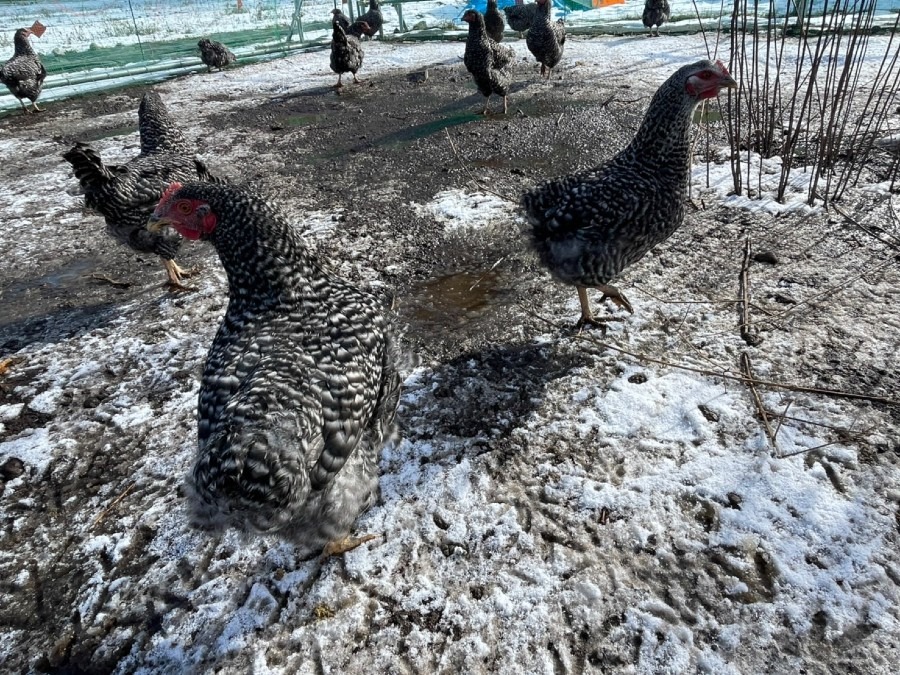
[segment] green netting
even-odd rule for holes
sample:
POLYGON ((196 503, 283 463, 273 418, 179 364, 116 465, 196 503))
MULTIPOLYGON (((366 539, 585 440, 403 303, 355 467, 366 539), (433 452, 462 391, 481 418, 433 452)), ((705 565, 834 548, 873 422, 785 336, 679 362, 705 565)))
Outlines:
MULTIPOLYGON (((201 68, 197 46, 199 37, 210 37, 226 43, 243 63, 279 55, 304 46, 329 43, 331 11, 341 0, 79 0, 71 3, 54 0, 0 0, 0 59, 12 54, 12 36, 15 28, 39 21, 47 28, 42 38, 31 38, 49 73, 42 100, 51 100, 98 88, 127 84, 129 78, 158 79, 201 68)), ((463 39, 465 32, 459 18, 471 0, 383 0, 384 39, 463 39)), ((554 0, 556 16, 565 15, 569 34, 643 32, 640 17, 644 0, 634 0, 592 9, 588 0, 554 0)), ((727 28, 733 4, 718 1, 670 0, 673 22, 664 29, 671 32, 697 31, 701 20, 713 31, 719 21, 727 28)), ((900 9, 900 0, 860 0, 848 5, 860 9, 874 1, 889 26, 900 9)), ((756 4, 759 14, 795 12, 793 0, 775 0, 756 4)), ((0 113, 19 107, 5 89, 0 87, 0 113)), ((366 10, 367 1, 342 7, 351 17, 366 10)), ((805 0, 815 8, 817 0, 805 0)))

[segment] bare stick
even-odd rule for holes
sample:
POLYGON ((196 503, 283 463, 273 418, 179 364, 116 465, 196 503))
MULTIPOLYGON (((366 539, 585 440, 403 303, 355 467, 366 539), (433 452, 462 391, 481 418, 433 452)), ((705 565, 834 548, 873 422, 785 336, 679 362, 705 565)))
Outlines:
POLYGON ((133 481, 125 488, 121 494, 117 497, 95 518, 90 527, 91 529, 107 516, 112 509, 135 487, 136 483, 133 481))
POLYGON ((764 406, 755 385, 750 358, 747 352, 742 352, 740 360, 741 370, 745 377, 747 385, 750 390, 760 418, 773 452, 776 457, 780 456, 774 432, 771 426, 764 406))
POLYGON ((778 420, 777 425, 774 431, 773 439, 777 439, 777 435, 784 421, 788 419, 787 414, 794 400, 790 398, 783 412, 778 416, 778 420))
POLYGON ((445 133, 456 158, 461 167, 469 176, 472 181, 482 189, 496 196, 505 201, 513 201, 485 186, 482 181, 476 178, 472 173, 468 167, 464 164, 456 146, 447 128, 445 127, 445 133))
POLYGON ((91 274, 91 278, 108 283, 114 287, 123 288, 130 288, 132 284, 128 282, 116 280, 104 274, 94 273, 91 274))
MULTIPOLYGON (((684 365, 630 351, 598 339, 589 333, 584 332, 574 336, 578 339, 589 341, 598 346, 636 359, 643 362, 652 363, 685 371, 692 372, 738 382, 747 382, 748 378, 742 375, 731 374, 724 369, 717 371, 684 365)), ((865 400, 891 406, 900 407, 900 400, 883 397, 843 391, 802 386, 767 380, 753 379, 755 385, 797 392, 858 400, 865 400)), ((527 307, 519 305, 529 314, 561 331, 566 330, 566 327, 544 317, 527 307)))
POLYGON ((751 346, 757 346, 762 342, 762 338, 757 334, 755 330, 751 330, 749 313, 750 303, 749 280, 749 267, 751 251, 751 245, 750 238, 746 237, 743 258, 739 279, 740 319, 740 334, 745 343, 751 346))

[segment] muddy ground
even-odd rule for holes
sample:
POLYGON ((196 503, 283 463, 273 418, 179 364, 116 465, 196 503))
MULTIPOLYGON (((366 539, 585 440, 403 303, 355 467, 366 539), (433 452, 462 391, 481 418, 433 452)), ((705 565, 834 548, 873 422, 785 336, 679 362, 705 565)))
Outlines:
MULTIPOLYGON (((104 335, 123 342, 91 383, 64 389, 50 408, 27 405, 4 423, 0 443, 32 430, 82 427, 67 450, 58 445, 43 467, 4 465, 2 543, 0 624, 6 631, 0 660, 6 672, 180 672, 247 672, 259 660, 252 648, 196 650, 226 634, 224 617, 203 625, 161 657, 158 640, 202 610, 192 592, 219 575, 234 586, 211 602, 275 604, 251 630, 273 655, 264 666, 292 672, 510 672, 510 658, 524 659, 525 672, 683 672, 703 667, 704 645, 713 643, 736 672, 888 672, 899 660, 897 632, 864 618, 833 631, 827 611, 813 617, 807 631, 771 625, 768 640, 729 646, 707 621, 752 625, 754 613, 783 593, 781 570, 759 552, 737 566, 725 555, 675 546, 677 558, 655 556, 666 535, 637 547, 617 543, 606 525, 629 518, 613 511, 586 523, 548 492, 536 466, 573 460, 614 482, 634 468, 585 455, 592 442, 551 434, 530 440, 523 434, 546 392, 580 373, 603 387, 623 373, 639 384, 660 367, 624 358, 570 332, 577 313, 574 291, 551 282, 525 244, 524 225, 514 215, 476 230, 449 228, 418 207, 448 188, 497 193, 514 202, 521 190, 540 180, 603 161, 632 137, 654 88, 623 71, 603 78, 581 78, 577 60, 543 83, 531 61, 517 61, 509 114, 480 117, 481 101, 456 58, 407 72, 373 73, 338 95, 326 85, 246 103, 229 95, 173 100, 182 89, 163 94, 212 170, 270 194, 290 215, 315 210, 327 214, 310 244, 343 277, 393 288, 407 346, 429 367, 427 386, 402 406, 405 435, 414 442, 440 438, 442 446, 420 464, 474 464, 525 531, 534 533, 534 555, 564 568, 560 550, 584 559, 608 550, 605 565, 628 570, 615 581, 677 609, 656 611, 658 621, 691 626, 687 661, 666 661, 667 631, 629 628, 628 610, 636 600, 608 589, 600 621, 557 607, 527 657, 511 649, 463 650, 468 634, 491 631, 453 620, 447 610, 404 607, 402 594, 340 560, 317 597, 306 580, 286 590, 279 579, 304 568, 280 557, 261 558, 270 568, 227 567, 235 547, 191 539, 200 552, 183 564, 160 546, 164 519, 145 523, 141 514, 179 508, 179 486, 193 440, 191 404, 203 355, 226 300, 215 254, 206 246, 186 246, 179 262, 202 268, 197 294, 170 295, 159 262, 112 243, 95 215, 81 217, 74 189, 61 204, 57 186, 30 183, 78 139, 116 145, 123 159, 136 151, 135 112, 143 87, 50 104, 42 116, 4 118, 2 138, 22 144, 5 151, 0 176, 12 188, 4 205, 4 245, 5 266, 0 267, 0 359, 15 359, 0 379, 0 405, 28 404, 55 366, 52 346, 90 337, 102 351, 104 335), (116 422, 121 380, 130 379, 167 424, 116 422), (161 344, 180 339, 160 360, 129 360, 127 341, 161 344), (354 606, 364 607, 346 647, 327 621, 354 606), (90 537, 130 533, 125 551, 85 546, 90 537), (708 600, 736 576, 747 590, 725 606, 708 600), (18 255, 18 234, 41 239, 18 255), (147 464, 154 453, 176 459, 155 469, 147 464), (345 600, 323 600, 329 588, 345 600)), ((686 223, 674 237, 625 274, 620 285, 643 317, 612 326, 609 337, 630 350, 677 362, 699 354, 736 369, 738 353, 748 349, 766 378, 890 398, 900 393, 896 246, 832 213, 771 215, 725 208, 696 184, 686 223), (734 305, 745 237, 776 260, 751 265, 761 345, 749 347, 739 338, 734 305)), ((835 432, 825 440, 850 444, 858 453, 851 461, 817 454, 837 492, 851 499, 854 486, 865 483, 884 494, 900 463, 900 413, 884 402, 822 398, 819 408, 860 423, 850 439, 835 432)), ((427 509, 428 537, 442 560, 480 555, 455 538, 444 511, 427 509)), ((847 207, 861 219, 895 229, 885 197, 859 194, 847 207)), ((715 531, 720 505, 686 499, 683 515, 697 531, 715 531)), ((879 582, 897 593, 897 530, 878 557, 889 571, 879 582)), ((459 583, 474 606, 490 595, 490 575, 459 583)), ((415 559, 403 558, 391 572, 399 579, 422 573, 415 559)), ((738 426, 746 436, 761 433, 752 412, 738 426)), ((724 143, 723 130, 713 127, 713 146, 724 143)), ((882 510, 887 518, 897 507, 888 497, 882 510)), ((570 577, 588 568, 571 562, 570 577)), ((387 473, 403 462, 387 457, 387 473)))

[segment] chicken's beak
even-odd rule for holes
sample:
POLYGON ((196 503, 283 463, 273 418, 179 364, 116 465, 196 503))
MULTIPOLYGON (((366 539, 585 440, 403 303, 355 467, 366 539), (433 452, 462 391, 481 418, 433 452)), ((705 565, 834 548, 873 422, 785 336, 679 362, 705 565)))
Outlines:
POLYGON ((171 225, 171 220, 163 216, 160 216, 155 213, 150 216, 146 225, 147 230, 154 233, 158 233, 165 227, 171 225))
POLYGON ((720 88, 730 88, 728 89, 738 88, 737 82, 729 75, 723 75, 719 84, 720 88))

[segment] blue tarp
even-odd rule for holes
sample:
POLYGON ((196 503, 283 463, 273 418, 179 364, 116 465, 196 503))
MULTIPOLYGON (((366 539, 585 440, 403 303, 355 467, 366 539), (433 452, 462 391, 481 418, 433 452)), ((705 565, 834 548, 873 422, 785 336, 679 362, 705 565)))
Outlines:
MULTIPOLYGON (((572 6, 575 3, 569 3, 568 7, 564 0, 552 0, 554 6, 558 12, 554 12, 554 15, 561 13, 560 16, 566 13, 572 9, 589 9, 588 7, 572 6)), ((487 4, 487 0, 471 0, 465 9, 475 9, 482 13, 486 12, 487 4)), ((518 3, 514 0, 498 0, 498 7, 502 10, 503 7, 524 3, 518 3)), ((534 0, 528 0, 530 3, 534 0)))

